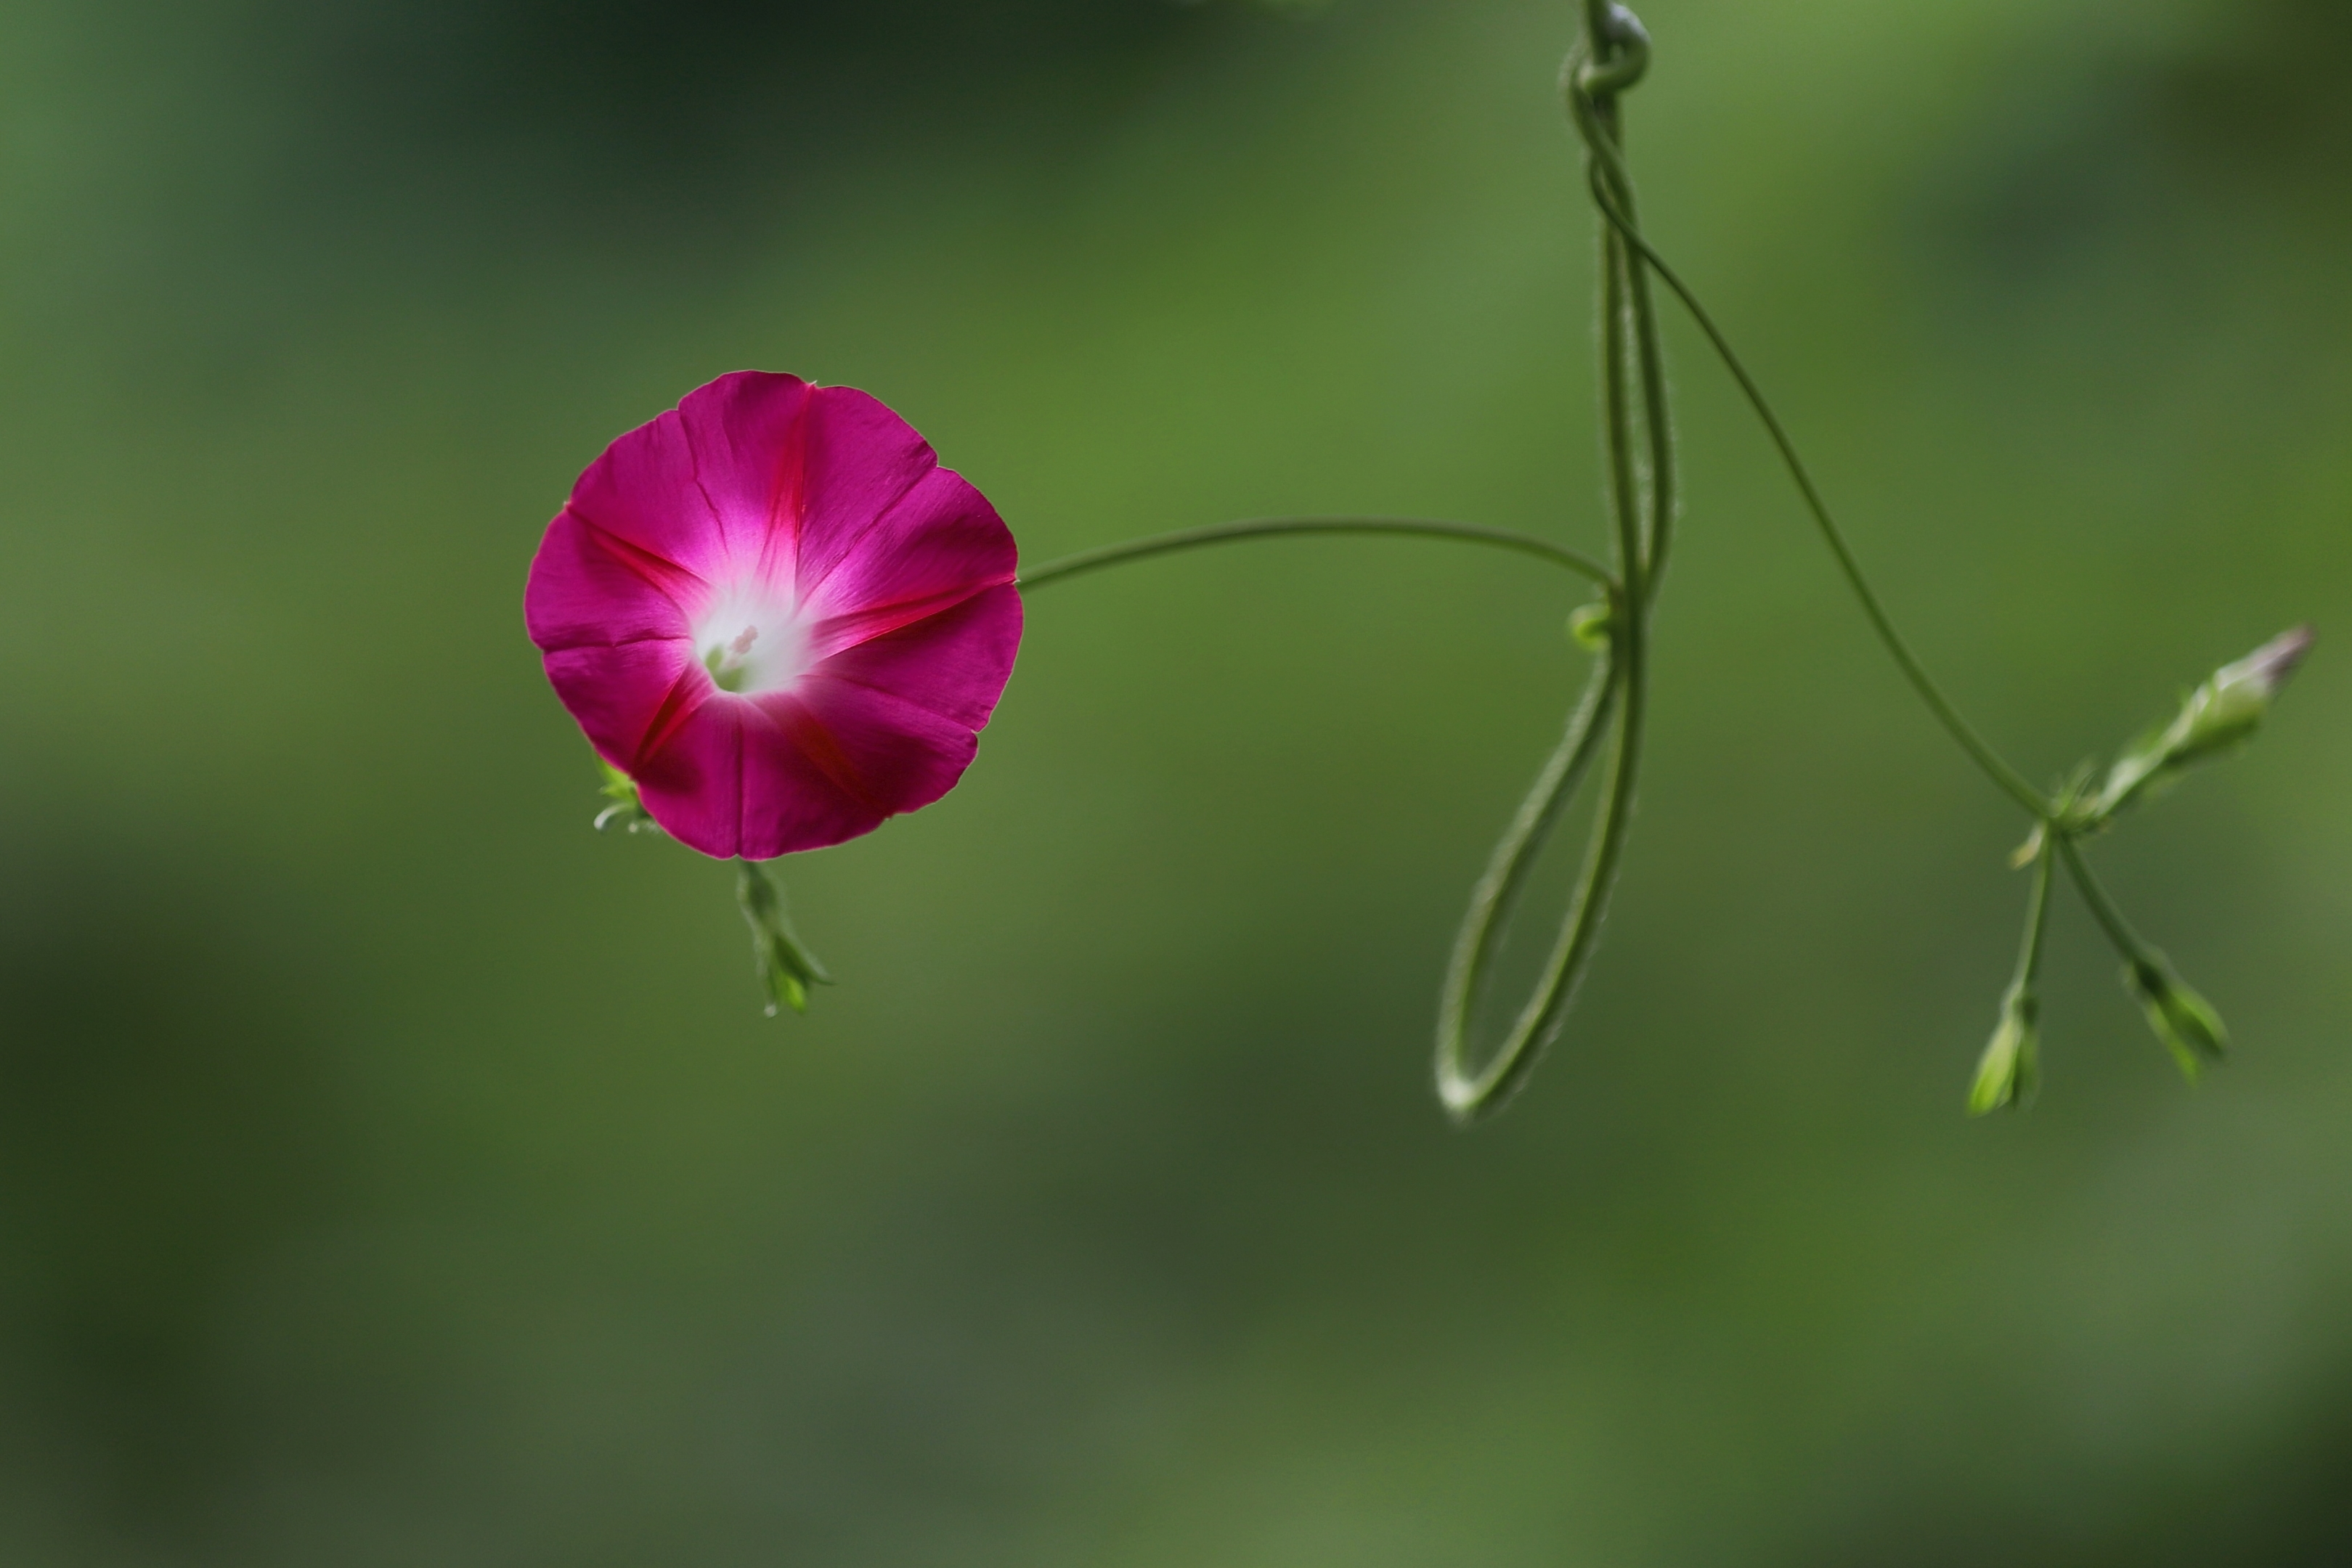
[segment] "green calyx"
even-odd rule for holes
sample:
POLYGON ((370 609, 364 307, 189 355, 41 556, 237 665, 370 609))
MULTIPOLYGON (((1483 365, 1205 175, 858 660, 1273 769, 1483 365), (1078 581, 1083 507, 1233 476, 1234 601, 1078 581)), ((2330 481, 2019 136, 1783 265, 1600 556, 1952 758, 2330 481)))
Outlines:
POLYGON ((610 802, 594 818, 593 827, 601 833, 617 825, 631 834, 645 832, 659 835, 663 831, 643 806, 635 782, 627 774, 599 758, 599 766, 604 779, 599 793, 610 802))

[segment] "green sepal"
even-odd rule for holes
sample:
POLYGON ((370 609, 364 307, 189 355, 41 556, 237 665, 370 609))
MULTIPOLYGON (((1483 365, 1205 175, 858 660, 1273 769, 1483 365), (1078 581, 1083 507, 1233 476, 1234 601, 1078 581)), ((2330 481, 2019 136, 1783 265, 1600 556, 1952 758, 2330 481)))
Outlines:
POLYGON ((2022 1109, 2029 1105, 2039 1088, 2038 1040, 2038 998, 2021 984, 2013 983, 2004 995, 2000 1022, 1982 1053, 1969 1099, 1969 1114, 1982 1116, 2008 1103, 2022 1109))
POLYGON ((2123 982, 2141 1006, 2153 1031, 2172 1053, 2188 1081, 2196 1082, 2206 1065, 2222 1059, 2228 1049, 2228 1032, 2217 1011, 2199 994, 2183 983, 2162 954, 2153 951, 2125 965, 2123 982))
POLYGON ((597 762, 604 779, 599 793, 611 802, 599 812, 592 825, 600 832, 617 825, 631 834, 645 832, 660 834, 663 831, 644 807, 634 779, 600 758, 597 762))
POLYGON ((764 1009, 768 1017, 777 1016, 782 1006, 799 1013, 806 1013, 809 985, 834 983, 822 963, 800 941, 790 924, 781 888, 756 862, 740 860, 737 892, 740 905, 751 932, 755 964, 770 999, 764 1009))

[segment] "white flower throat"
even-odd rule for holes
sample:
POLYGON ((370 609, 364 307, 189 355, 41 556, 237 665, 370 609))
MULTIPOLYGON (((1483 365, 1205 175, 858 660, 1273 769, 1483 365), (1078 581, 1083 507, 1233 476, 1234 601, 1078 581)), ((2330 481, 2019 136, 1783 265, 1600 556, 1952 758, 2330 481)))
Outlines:
POLYGON ((738 584, 719 592, 692 626, 692 637, 698 659, 720 691, 753 696, 790 687, 810 666, 806 633, 796 607, 763 584, 738 584))

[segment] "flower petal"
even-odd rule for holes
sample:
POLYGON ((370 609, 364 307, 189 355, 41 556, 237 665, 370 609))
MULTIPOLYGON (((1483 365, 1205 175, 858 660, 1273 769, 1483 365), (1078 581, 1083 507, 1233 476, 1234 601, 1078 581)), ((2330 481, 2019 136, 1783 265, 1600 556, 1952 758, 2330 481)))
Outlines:
MULTIPOLYGON (((971 727, 886 692, 828 676, 820 671, 810 673, 793 691, 757 700, 775 723, 781 735, 845 796, 875 812, 870 827, 887 816, 916 810, 937 800, 954 785, 975 756, 978 739, 971 727)), ((762 804, 746 792, 746 837, 751 838, 762 804)), ((794 842, 787 848, 815 847, 794 842)))
POLYGON ((708 855, 763 859, 834 844, 869 831, 887 817, 931 803, 955 785, 976 752, 977 737, 969 727, 884 692, 814 674, 796 692, 753 700, 722 696, 705 701, 668 733, 659 749, 639 759, 635 777, 646 809, 674 837, 708 855))
POLYGON ((659 639, 553 649, 544 655, 545 669, 561 699, 600 755, 625 772, 637 774, 647 753, 658 747, 667 736, 690 717, 698 705, 706 706, 714 688, 694 661, 691 643, 682 639, 659 639))
POLYGON ((677 412, 673 410, 616 438, 582 475, 572 489, 568 509, 590 525, 656 559, 710 581, 726 573, 725 538, 710 503, 698 482, 696 458, 677 412))
POLYGON ((821 395, 798 377, 759 371, 739 371, 724 375, 685 397, 677 413, 694 460, 698 481, 719 529, 730 577, 753 578, 789 590, 803 497, 809 441, 818 422, 808 417, 813 400, 821 395))
POLYGON ((657 638, 684 638, 689 634, 688 612, 679 601, 698 597, 702 591, 699 580, 610 534, 594 529, 568 508, 552 519, 530 569, 525 594, 526 622, 530 638, 544 652, 587 646, 607 646, 657 638))
POLYGON ((1016 590, 1008 585, 987 589, 951 608, 838 652, 816 665, 815 674, 878 690, 975 731, 986 725, 1013 668, 1023 630, 1023 603, 1016 590))
POLYGON ((704 702, 667 732, 660 748, 638 759, 634 774, 641 803, 667 833, 692 848, 718 859, 734 858, 740 852, 746 704, 722 696, 704 702))
POLYGON ((810 651, 820 659, 950 607, 982 590, 1012 582, 1017 571, 1017 550, 1000 517, 977 489, 951 470, 936 469, 865 534, 824 578, 803 580, 803 594, 811 615, 810 651))
POLYGON ((934 450, 911 426, 875 398, 850 387, 814 388, 807 401, 802 443, 803 465, 795 542, 796 580, 804 598, 835 569, 919 484, 939 472, 934 450))

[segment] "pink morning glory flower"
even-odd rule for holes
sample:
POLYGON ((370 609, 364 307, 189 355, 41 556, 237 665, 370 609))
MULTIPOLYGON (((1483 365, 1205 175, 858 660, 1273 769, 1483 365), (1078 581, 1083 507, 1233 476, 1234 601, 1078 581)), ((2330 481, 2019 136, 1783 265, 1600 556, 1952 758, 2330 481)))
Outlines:
POLYGON ((635 780, 645 810, 672 836, 711 857, 761 860, 839 842, 939 799, 961 779, 1011 672, 1023 628, 1014 541, 992 505, 888 408, 865 392, 760 371, 727 374, 688 395, 677 408, 618 438, 581 476, 534 557, 525 597, 527 625, 558 695, 601 757, 635 780))

